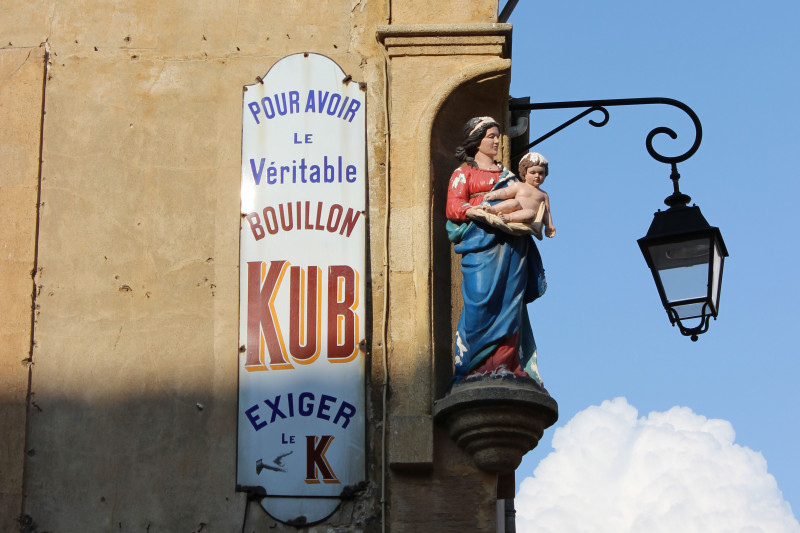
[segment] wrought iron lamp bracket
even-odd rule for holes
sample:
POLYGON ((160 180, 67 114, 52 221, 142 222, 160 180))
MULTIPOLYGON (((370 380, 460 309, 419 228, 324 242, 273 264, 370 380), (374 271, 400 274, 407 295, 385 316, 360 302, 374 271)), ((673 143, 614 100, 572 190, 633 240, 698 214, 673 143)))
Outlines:
POLYGON ((698 149, 702 139, 702 128, 696 113, 684 103, 670 98, 655 97, 645 98, 572 101, 541 103, 523 103, 517 100, 510 104, 510 111, 582 108, 581 112, 530 143, 519 153, 512 154, 512 159, 517 159, 531 148, 592 113, 597 112, 603 113, 601 120, 587 119, 593 127, 602 127, 608 123, 610 116, 607 107, 660 104, 676 107, 688 115, 695 127, 695 137, 689 149, 678 155, 668 156, 658 152, 652 144, 656 136, 665 134, 675 141, 678 136, 674 130, 664 126, 655 127, 646 135, 646 149, 652 158, 671 167, 670 179, 673 183, 673 193, 664 200, 669 209, 655 213, 653 221, 646 236, 637 241, 652 273, 662 301, 671 323, 678 326, 682 334, 696 341, 699 335, 707 331, 710 317, 716 318, 723 261, 728 254, 718 228, 711 227, 701 214, 697 206, 687 207, 692 198, 680 192, 678 184, 680 177, 677 168, 677 164, 690 158, 698 149), (708 280, 704 293, 699 286, 696 298, 678 298, 673 289, 669 299, 660 272, 672 269, 705 264, 708 269, 708 280), (700 256, 670 257, 665 250, 674 244, 679 252, 685 246, 703 249, 700 256), (701 319, 695 326, 684 326, 683 319, 701 319), (699 316, 695 316, 695 309, 685 306, 702 304, 702 310, 699 316), (654 262, 654 254, 660 258, 659 263, 654 262), (681 319, 681 312, 689 314, 681 319))
POLYGON ((589 118, 589 123, 595 127, 602 127, 608 123, 610 116, 607 107, 661 104, 673 106, 685 112, 693 122, 695 129, 695 139, 689 149, 684 153, 674 156, 667 156, 657 152, 653 146, 653 139, 660 134, 665 134, 674 140, 678 138, 675 131, 665 126, 659 126, 650 131, 646 138, 646 148, 651 157, 660 162, 671 165, 671 177, 674 185, 674 192, 665 202, 668 206, 679 205, 687 205, 691 199, 678 190, 678 180, 680 176, 677 171, 677 163, 684 161, 696 153, 702 139, 702 128, 698 117, 694 111, 684 103, 674 99, 661 97, 642 98, 571 101, 523 104, 514 102, 510 106, 510 110, 533 110, 585 108, 582 112, 533 141, 522 151, 513 155, 512 158, 519 157, 530 149, 574 123, 596 111, 602 112, 603 118, 599 121, 589 118))

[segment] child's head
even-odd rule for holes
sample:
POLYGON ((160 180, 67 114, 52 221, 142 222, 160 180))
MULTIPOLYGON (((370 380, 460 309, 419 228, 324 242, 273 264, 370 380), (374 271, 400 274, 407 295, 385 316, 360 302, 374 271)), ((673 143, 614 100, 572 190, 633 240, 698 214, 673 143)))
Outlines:
POLYGON ((521 158, 519 165, 519 175, 523 180, 528 168, 534 166, 542 166, 545 171, 545 177, 549 174, 549 165, 547 160, 542 154, 535 152, 530 152, 521 158))

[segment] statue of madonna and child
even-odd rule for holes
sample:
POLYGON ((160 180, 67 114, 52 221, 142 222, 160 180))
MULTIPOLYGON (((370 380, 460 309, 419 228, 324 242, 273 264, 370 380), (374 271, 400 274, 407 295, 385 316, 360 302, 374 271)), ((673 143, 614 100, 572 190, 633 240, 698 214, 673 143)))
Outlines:
POLYGON ((537 351, 526 306, 544 294, 546 286, 543 264, 532 235, 541 240, 543 234, 552 238, 555 234, 548 196, 540 187, 548 173, 548 161, 539 153, 527 153, 519 164, 520 179, 496 160, 500 143, 500 126, 492 117, 477 117, 469 120, 464 127, 463 141, 456 151, 456 156, 462 163, 453 173, 449 182, 446 209, 448 235, 461 259, 463 305, 454 342, 455 358, 454 382, 481 376, 518 376, 522 379, 529 378, 542 385, 537 365, 537 351))

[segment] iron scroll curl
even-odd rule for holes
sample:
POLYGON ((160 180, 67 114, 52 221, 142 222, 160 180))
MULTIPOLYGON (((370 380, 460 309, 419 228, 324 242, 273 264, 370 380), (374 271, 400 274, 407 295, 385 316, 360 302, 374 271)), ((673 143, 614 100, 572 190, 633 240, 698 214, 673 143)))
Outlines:
POLYGON ((665 134, 674 140, 678 137, 677 133, 670 128, 663 126, 656 127, 647 134, 646 141, 646 148, 651 157, 660 162, 673 165, 686 160, 696 153, 702 140, 702 128, 699 118, 691 108, 682 102, 671 98, 660 97, 594 100, 537 103, 511 103, 510 111, 521 110, 529 111, 551 109, 586 108, 582 112, 533 141, 519 153, 513 154, 512 159, 520 156, 536 145, 574 123, 596 111, 602 112, 603 116, 599 121, 590 118, 589 123, 595 127, 602 127, 608 123, 610 115, 606 107, 660 104, 673 106, 685 112, 690 118, 695 128, 695 138, 689 149, 684 153, 674 156, 668 156, 660 153, 653 147, 653 140, 657 135, 665 134))

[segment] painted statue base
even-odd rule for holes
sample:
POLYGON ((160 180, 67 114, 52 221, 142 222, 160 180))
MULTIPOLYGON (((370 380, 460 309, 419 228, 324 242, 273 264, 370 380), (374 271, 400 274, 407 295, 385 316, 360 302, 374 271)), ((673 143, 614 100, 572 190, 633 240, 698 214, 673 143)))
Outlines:
POLYGON ((558 405, 545 389, 533 380, 512 375, 504 375, 465 380, 454 384, 446 396, 434 403, 434 419, 445 427, 450 437, 463 449, 472 455, 475 465, 483 471, 505 475, 515 471, 525 453, 536 447, 545 429, 553 425, 558 419, 558 405))

